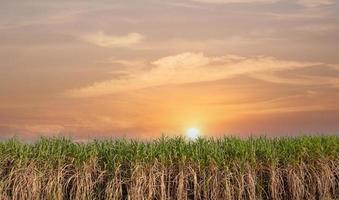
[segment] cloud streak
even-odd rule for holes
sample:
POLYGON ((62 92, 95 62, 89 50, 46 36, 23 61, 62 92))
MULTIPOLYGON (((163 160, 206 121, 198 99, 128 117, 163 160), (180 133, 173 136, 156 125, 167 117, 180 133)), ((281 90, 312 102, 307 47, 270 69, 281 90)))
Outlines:
POLYGON ((311 8, 314 7, 323 6, 327 6, 335 4, 335 0, 297 0, 297 3, 303 6, 311 8))
POLYGON ((221 4, 234 3, 274 3, 280 1, 278 0, 192 0, 190 1, 205 3, 221 4))
MULTIPOLYGON (((238 3, 242 3, 261 4, 268 4, 280 2, 282 0, 189 0, 192 2, 204 3, 211 4, 223 4, 238 3)), ((322 6, 327 6, 335 4, 337 2, 334 0, 297 0, 294 2, 304 7, 311 8, 322 6)))
POLYGON ((310 25, 300 26, 295 29, 298 30, 313 33, 329 33, 337 31, 339 28, 337 25, 331 24, 312 24, 310 25))
POLYGON ((207 56, 202 53, 197 53, 188 52, 180 54, 161 58, 150 63, 151 68, 147 70, 138 68, 138 70, 128 70, 128 74, 123 78, 97 82, 89 86, 73 90, 67 92, 67 95, 74 97, 92 97, 117 93, 157 86, 181 84, 204 82, 210 81, 214 81, 231 78, 238 75, 247 75, 249 76, 257 74, 270 74, 274 72, 312 66, 321 64, 323 63, 293 61, 283 60, 272 57, 263 56, 251 57, 244 57, 235 55, 215 56, 207 56))
POLYGON ((82 39, 87 42, 91 43, 98 46, 105 47, 130 47, 134 45, 136 45, 143 41, 145 37, 142 34, 138 33, 130 33, 126 35, 118 35, 120 36, 114 35, 109 35, 102 31, 100 31, 93 34, 89 34, 82 36, 82 39))

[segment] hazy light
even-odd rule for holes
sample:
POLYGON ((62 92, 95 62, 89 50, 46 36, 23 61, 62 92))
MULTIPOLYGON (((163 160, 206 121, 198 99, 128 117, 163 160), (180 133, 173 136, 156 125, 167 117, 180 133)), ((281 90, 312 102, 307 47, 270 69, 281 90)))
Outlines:
POLYGON ((200 134, 200 133, 199 129, 195 128, 189 128, 186 133, 186 137, 190 140, 195 140, 199 138, 200 134))

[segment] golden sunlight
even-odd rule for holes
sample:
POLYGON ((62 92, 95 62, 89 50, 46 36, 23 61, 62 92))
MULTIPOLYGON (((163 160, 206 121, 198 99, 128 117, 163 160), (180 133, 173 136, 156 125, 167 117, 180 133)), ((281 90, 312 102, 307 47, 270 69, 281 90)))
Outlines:
POLYGON ((195 140, 199 138, 201 136, 200 131, 199 129, 193 127, 188 129, 187 128, 186 135, 187 139, 191 140, 195 140))

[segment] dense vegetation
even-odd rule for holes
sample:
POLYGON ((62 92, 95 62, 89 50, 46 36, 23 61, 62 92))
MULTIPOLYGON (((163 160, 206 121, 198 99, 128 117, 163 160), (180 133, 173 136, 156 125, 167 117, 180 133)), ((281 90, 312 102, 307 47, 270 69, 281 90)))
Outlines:
POLYGON ((95 141, 88 143, 77 143, 64 139, 42 139, 33 144, 21 143, 16 140, 11 140, 0 143, 0 199, 149 199, 319 199, 339 199, 339 136, 312 136, 292 138, 252 138, 244 139, 234 138, 212 139, 199 139, 195 141, 187 141, 182 138, 163 138, 152 141, 113 140, 95 141))

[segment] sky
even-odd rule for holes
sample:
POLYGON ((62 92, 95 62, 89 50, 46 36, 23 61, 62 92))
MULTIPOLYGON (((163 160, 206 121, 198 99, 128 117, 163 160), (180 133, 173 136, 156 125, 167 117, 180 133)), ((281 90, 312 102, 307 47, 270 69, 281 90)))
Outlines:
POLYGON ((257 135, 278 136, 309 134, 339 134, 339 1, 335 0, 113 0, 92 1, 88 0, 14 0, 0 2, 0 139, 15 137, 30 139, 46 136, 70 137, 79 140, 98 138, 118 138, 122 137, 147 139, 167 135, 171 136, 183 134, 190 128, 198 129, 204 136, 217 137, 230 135, 241 136, 257 135))

